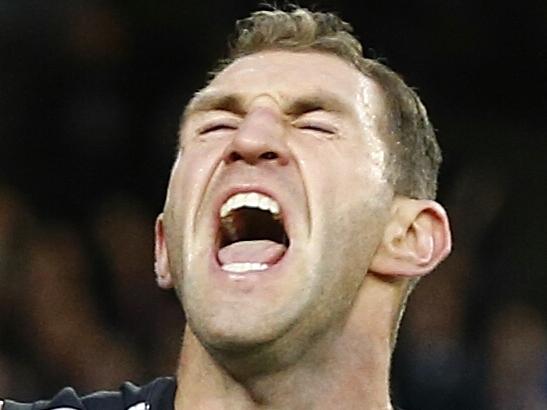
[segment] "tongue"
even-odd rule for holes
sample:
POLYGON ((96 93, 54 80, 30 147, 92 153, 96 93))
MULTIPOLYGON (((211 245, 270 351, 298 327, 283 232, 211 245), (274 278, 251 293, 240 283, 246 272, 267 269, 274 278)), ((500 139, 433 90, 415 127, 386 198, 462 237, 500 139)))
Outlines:
POLYGON ((256 240, 252 241, 242 241, 236 242, 219 250, 218 257, 219 261, 222 265, 232 263, 244 262, 257 263, 262 263, 272 265, 279 261, 286 251, 286 247, 282 244, 277 243, 269 240, 256 240))

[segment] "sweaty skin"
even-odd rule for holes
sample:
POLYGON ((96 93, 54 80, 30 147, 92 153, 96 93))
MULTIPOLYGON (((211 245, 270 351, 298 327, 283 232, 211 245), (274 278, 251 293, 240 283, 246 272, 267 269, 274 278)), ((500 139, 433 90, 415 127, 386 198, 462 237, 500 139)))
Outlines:
POLYGON ((172 271, 193 329, 202 341, 212 348, 251 346, 275 341, 290 331, 307 333, 300 346, 291 346, 292 355, 297 355, 308 343, 308 338, 345 314, 359 286, 382 233, 382 226, 387 220, 392 191, 385 177, 383 157, 384 143, 371 118, 382 113, 382 101, 377 85, 334 56, 308 53, 269 52, 242 58, 223 71, 198 97, 188 111, 181 134, 183 151, 173 170, 165 216, 165 224, 172 271), (260 189, 274 194, 283 210, 291 243, 282 267, 275 275, 252 275, 245 281, 233 282, 215 270, 211 263, 219 197, 233 187, 260 189), (312 100, 326 108, 307 112, 293 112, 297 103, 312 100), (226 97, 237 99, 239 106, 214 107, 226 97), (217 95, 217 102, 209 100, 203 110, 199 105, 199 96, 217 95), (272 151, 278 157, 267 161, 259 158, 262 153, 272 151), (241 160, 230 162, 229 155, 234 151, 243 156, 241 160), (364 104, 364 98, 375 103, 364 104), (211 132, 202 131, 215 126, 211 132))
POLYGON ((383 139, 386 118, 382 92, 374 82, 336 56, 313 52, 267 51, 240 58, 223 70, 187 107, 181 131, 181 149, 171 174, 165 210, 157 225, 157 255, 161 284, 174 286, 182 302, 188 319, 178 376, 177 409, 330 408, 390 409, 388 382, 392 329, 397 319, 404 289, 397 278, 386 280, 368 273, 387 228, 400 204, 387 179, 386 148, 383 139), (280 261, 263 271, 232 276, 219 267, 217 239, 220 207, 233 192, 256 191, 274 198, 280 205, 291 245, 280 261))

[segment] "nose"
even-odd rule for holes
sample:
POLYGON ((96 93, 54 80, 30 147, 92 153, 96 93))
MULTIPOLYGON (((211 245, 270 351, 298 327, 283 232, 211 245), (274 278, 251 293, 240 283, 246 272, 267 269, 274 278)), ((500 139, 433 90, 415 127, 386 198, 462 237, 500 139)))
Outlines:
POLYGON ((289 161, 289 152, 284 135, 284 129, 282 121, 278 114, 273 109, 262 107, 264 108, 257 108, 248 113, 233 137, 224 154, 224 163, 229 164, 239 161, 243 161, 249 164, 254 165, 262 162, 267 163, 275 163, 279 165, 286 165, 289 161))

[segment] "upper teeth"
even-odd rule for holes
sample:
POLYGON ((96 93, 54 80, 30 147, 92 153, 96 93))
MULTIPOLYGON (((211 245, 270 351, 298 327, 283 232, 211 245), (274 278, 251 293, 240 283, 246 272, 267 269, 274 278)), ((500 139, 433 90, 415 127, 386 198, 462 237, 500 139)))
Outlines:
POLYGON ((252 192, 248 193, 238 193, 229 198, 222 206, 220 210, 220 217, 223 218, 228 215, 232 211, 243 207, 258 208, 265 211, 268 210, 274 215, 278 215, 280 210, 279 204, 272 198, 256 192, 252 192))

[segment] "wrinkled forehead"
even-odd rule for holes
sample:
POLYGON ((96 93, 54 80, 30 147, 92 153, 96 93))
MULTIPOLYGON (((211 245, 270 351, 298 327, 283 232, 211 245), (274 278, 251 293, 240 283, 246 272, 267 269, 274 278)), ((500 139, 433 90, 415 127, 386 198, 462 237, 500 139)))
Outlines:
POLYGON ((282 108, 285 103, 302 97, 317 96, 327 96, 341 104, 349 111, 354 111, 355 115, 373 118, 384 113, 384 102, 382 90, 373 80, 364 75, 351 65, 337 56, 319 52, 265 51, 239 58, 225 68, 203 90, 199 91, 186 109, 190 112, 194 105, 208 95, 235 95, 249 99, 261 95, 267 95, 276 101, 282 108))

